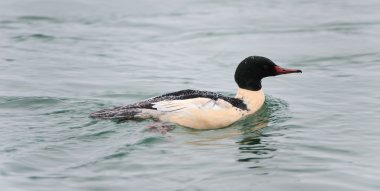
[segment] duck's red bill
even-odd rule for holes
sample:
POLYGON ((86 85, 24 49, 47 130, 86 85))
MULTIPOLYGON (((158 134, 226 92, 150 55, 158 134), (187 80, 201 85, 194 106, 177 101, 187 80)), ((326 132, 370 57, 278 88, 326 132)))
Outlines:
POLYGON ((275 66, 275 69, 277 73, 277 74, 281 75, 280 74, 297 73, 302 73, 302 71, 297 69, 289 69, 283 68, 279 66, 275 66))

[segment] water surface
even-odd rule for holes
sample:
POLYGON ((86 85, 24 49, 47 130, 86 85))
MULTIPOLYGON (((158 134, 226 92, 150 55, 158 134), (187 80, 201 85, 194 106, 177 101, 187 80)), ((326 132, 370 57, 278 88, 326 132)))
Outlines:
POLYGON ((0 1, 0 188, 6 190, 220 190, 380 190, 379 140, 380 86, 379 74, 380 66, 380 2, 376 0, 265 1, 195 1, 136 1, 34 0, 28 1, 0 1), (250 55, 265 55, 284 67, 303 69, 304 73, 265 79, 263 83, 267 98, 264 108, 257 114, 224 129, 205 131, 198 131, 178 126, 168 132, 152 131, 147 128, 153 121, 121 123, 94 120, 88 117, 89 113, 101 109, 130 103, 168 92, 184 89, 196 89, 214 91, 233 96, 237 88, 233 80, 234 69, 241 60, 250 55))

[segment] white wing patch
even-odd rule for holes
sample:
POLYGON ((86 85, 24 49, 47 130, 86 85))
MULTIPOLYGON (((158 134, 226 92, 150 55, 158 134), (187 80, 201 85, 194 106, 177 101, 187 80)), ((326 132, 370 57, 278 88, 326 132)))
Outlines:
POLYGON ((193 99, 179 100, 161 101, 153 104, 153 108, 156 108, 158 111, 163 112, 183 112, 190 109, 209 110, 227 108, 229 108, 233 106, 229 103, 221 99, 215 100, 207 98, 195 98, 193 99))

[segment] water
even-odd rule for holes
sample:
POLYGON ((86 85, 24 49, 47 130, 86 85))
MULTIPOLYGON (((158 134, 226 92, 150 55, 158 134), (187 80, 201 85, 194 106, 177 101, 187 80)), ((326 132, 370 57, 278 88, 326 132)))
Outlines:
POLYGON ((159 1, 42 0, 20 1, 0 1, 0 186, 2 191, 29 190, 232 190, 380 190, 379 112, 380 101, 380 2, 376 0, 355 1, 351 0, 235 1, 159 1), (147 130, 152 121, 121 123, 93 120, 88 117, 89 113, 101 109, 129 103, 176 90, 195 89, 214 91, 233 96, 237 89, 232 76, 239 61, 250 55, 265 55, 284 67, 303 69, 304 73, 264 79, 263 86, 267 96, 265 107, 258 114, 224 129, 205 131, 197 131, 178 126, 168 133, 147 130))

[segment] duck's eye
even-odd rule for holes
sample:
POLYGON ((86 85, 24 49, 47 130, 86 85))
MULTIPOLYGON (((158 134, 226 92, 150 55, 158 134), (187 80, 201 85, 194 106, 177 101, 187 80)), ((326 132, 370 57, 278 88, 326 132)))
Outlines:
POLYGON ((263 65, 263 69, 266 70, 268 69, 268 65, 263 65))

